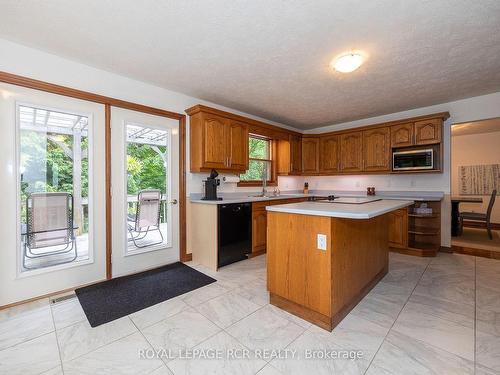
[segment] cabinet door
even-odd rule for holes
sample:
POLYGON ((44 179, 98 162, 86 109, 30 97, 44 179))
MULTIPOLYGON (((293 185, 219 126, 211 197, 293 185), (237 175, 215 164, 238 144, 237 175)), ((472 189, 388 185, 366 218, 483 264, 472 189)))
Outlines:
POLYGON ((320 137, 320 149, 319 153, 320 173, 335 173, 339 171, 339 138, 336 134, 331 136, 320 137))
POLYGON ((389 246, 397 248, 408 248, 408 224, 407 209, 401 209, 391 212, 389 215, 389 246))
POLYGON ((341 172, 362 172, 362 132, 358 131, 359 132, 353 132, 340 135, 341 157, 341 172))
POLYGON ((228 138, 227 136, 229 155, 229 165, 230 169, 237 171, 246 171, 248 168, 248 128, 247 124, 231 121, 228 130, 228 138))
POLYGON ((401 147, 410 146, 414 145, 414 127, 413 123, 406 123, 408 124, 395 125, 391 127, 391 147, 401 147))
POLYGON ((319 172, 319 138, 302 138, 302 169, 303 173, 307 173, 311 174, 319 172))
POLYGON ((390 129, 388 128, 378 128, 376 129, 363 131, 363 151, 364 171, 386 171, 390 170, 390 129))
POLYGON ((267 235, 267 213, 265 209, 258 209, 253 211, 252 216, 252 252, 264 251, 266 249, 267 235))
POLYGON ((229 160, 227 146, 227 134, 228 120, 220 116, 210 114, 206 114, 203 119, 203 168, 227 169, 229 160))
POLYGON ((442 134, 441 136, 442 122, 440 119, 429 119, 431 120, 419 121, 415 122, 415 143, 418 145, 435 144, 441 142, 442 134))
POLYGON ((291 155, 290 158, 291 162, 290 169, 291 174, 300 174, 302 171, 302 148, 301 137, 297 136, 290 136, 290 151, 291 155))

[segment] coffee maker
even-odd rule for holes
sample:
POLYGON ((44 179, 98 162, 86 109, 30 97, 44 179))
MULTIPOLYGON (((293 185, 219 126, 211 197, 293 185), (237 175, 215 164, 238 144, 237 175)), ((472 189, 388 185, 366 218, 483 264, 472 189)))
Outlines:
POLYGON ((215 169, 212 169, 210 175, 207 179, 203 181, 204 183, 204 190, 205 194, 202 200, 222 200, 222 198, 218 198, 217 195, 217 188, 220 184, 220 179, 217 179, 218 173, 215 169))

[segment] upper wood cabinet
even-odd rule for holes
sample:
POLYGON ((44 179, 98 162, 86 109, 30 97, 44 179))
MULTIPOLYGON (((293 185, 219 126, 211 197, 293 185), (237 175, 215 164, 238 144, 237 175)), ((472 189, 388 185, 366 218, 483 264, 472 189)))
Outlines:
POLYGON ((197 111, 190 116, 190 152, 191 172, 195 172, 208 171, 213 168, 219 170, 236 173, 245 172, 248 168, 248 125, 243 122, 238 122, 224 116, 208 112, 197 111))
POLYGON ((313 174, 319 172, 319 138, 315 137, 309 137, 305 138, 302 138, 302 172, 306 174, 313 174))
POLYGON ((390 131, 389 127, 383 128, 376 128, 372 130, 367 130, 363 131, 363 171, 389 171, 390 169, 391 148, 390 131))
POLYGON ((228 129, 229 133, 227 137, 229 152, 229 165, 232 169, 241 170, 245 170, 248 168, 249 148, 249 139, 248 127, 246 124, 234 121, 230 121, 228 129))
POLYGON ((440 143, 442 138, 442 119, 428 119, 430 120, 418 121, 414 123, 415 131, 415 144, 420 145, 433 144, 440 143))
POLYGON ((227 168, 228 157, 227 148, 227 140, 226 135, 229 122, 226 118, 214 115, 209 114, 202 116, 201 123, 201 133, 204 141, 203 154, 203 165, 199 168, 205 168, 209 169, 213 168, 218 169, 222 169, 227 168))
POLYGON ((409 123, 394 125, 391 128, 391 146, 395 148, 419 145, 437 144, 441 142, 442 138, 442 125, 443 121, 442 118, 432 118, 427 120, 417 121, 413 123, 409 123))
POLYGON ((339 136, 335 135, 330 135, 321 137, 319 143, 319 173, 335 173, 339 171, 339 157, 340 151, 339 136))
POLYGON ((302 141, 300 136, 290 136, 290 174, 300 174, 302 171, 302 141))
POLYGON ((395 148, 400 147, 412 146, 414 143, 414 127, 413 123, 409 123, 405 124, 395 125, 391 127, 391 146, 395 148))
POLYGON ((340 135, 340 172, 361 172, 363 169, 362 151, 363 141, 362 131, 357 131, 355 132, 345 133, 340 135))

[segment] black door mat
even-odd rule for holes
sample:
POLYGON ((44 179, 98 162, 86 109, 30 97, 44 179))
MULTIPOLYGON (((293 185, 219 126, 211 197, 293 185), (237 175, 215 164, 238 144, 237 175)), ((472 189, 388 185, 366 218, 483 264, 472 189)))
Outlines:
POLYGON ((178 262, 151 270, 102 282, 74 290, 91 326, 95 327, 109 322, 185 293, 209 284, 215 282, 216 280, 180 262, 178 262))

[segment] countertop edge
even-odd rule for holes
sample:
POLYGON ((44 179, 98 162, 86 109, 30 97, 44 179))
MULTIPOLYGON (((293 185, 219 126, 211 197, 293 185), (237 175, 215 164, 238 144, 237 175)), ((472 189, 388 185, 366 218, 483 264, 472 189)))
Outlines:
MULTIPOLYGON (((340 212, 320 210, 305 209, 297 208, 296 206, 301 203, 295 204, 275 205, 266 207, 266 210, 272 212, 278 212, 295 214, 317 216, 352 219, 368 219, 382 215, 401 208, 407 207, 413 204, 414 200, 402 200, 397 204, 393 204, 389 207, 379 209, 374 212, 362 213, 340 212)), ((312 202, 302 202, 305 203, 314 203, 312 202)), ((368 205, 371 203, 367 203, 363 205, 368 205)), ((347 206, 345 203, 341 205, 347 206)))

